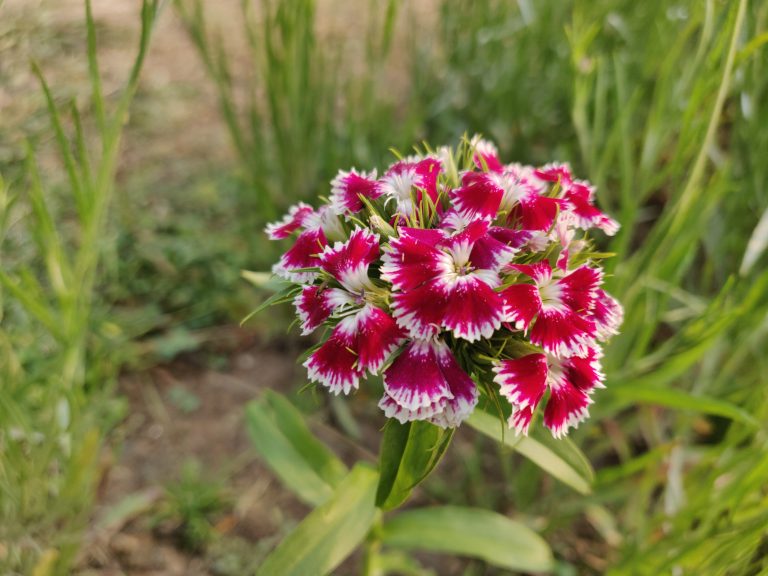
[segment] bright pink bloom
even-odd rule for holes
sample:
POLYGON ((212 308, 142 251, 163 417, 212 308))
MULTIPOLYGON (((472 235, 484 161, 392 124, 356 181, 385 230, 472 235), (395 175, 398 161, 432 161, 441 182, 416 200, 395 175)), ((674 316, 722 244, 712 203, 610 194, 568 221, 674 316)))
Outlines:
POLYGON ((400 237, 391 241, 391 249, 382 258, 381 276, 385 280, 391 282, 395 290, 392 306, 394 315, 399 325, 408 330, 414 338, 429 338, 434 336, 444 328, 452 331, 456 337, 471 341, 489 337, 502 325, 504 302, 494 290, 501 282, 497 271, 515 255, 515 249, 489 236, 487 222, 477 221, 458 234, 449 236, 439 230, 399 229, 400 237), (491 267, 479 268, 478 261, 491 267))
POLYGON ((604 214, 594 205, 595 195, 594 187, 585 182, 574 180, 568 164, 551 163, 534 171, 535 176, 542 181, 559 185, 561 189, 565 202, 566 209, 573 215, 575 226, 582 229, 598 228, 604 231, 609 236, 615 235, 619 228, 618 222, 604 214))
POLYGON ((390 316, 380 309, 370 304, 366 304, 358 311, 341 319, 326 342, 315 351, 303 365, 307 368, 310 380, 322 384, 335 394, 346 393, 358 388, 360 378, 364 377, 366 372, 377 373, 390 355, 399 347, 403 340, 403 333, 390 316))
POLYGON ((478 394, 475 384, 458 365, 450 350, 444 342, 437 340, 412 340, 384 373, 385 393, 379 405, 388 417, 395 417, 402 423, 414 420, 429 420, 444 428, 458 426, 471 412, 477 402, 478 394))
POLYGON ((623 308, 616 299, 602 289, 598 289, 596 295, 594 306, 591 311, 590 316, 596 327, 596 335, 598 340, 603 341, 619 333, 619 328, 623 321, 623 308))
POLYGON ((330 315, 335 307, 329 299, 331 291, 315 285, 310 285, 304 287, 294 300, 294 304, 301 323, 302 335, 308 335, 321 325, 330 315))
POLYGON ((466 172, 462 177, 462 187, 454 190, 449 194, 455 209, 461 216, 469 220, 480 218, 492 222, 497 216, 504 194, 504 190, 488 173, 466 172))
POLYGON ((544 423, 552 432, 556 438, 566 434, 570 427, 575 427, 588 416, 588 406, 592 403, 591 394, 595 388, 603 387, 603 375, 600 368, 599 360, 600 352, 595 348, 589 348, 585 357, 558 358, 544 354, 532 354, 516 359, 500 361, 493 369, 496 374, 494 381, 500 385, 500 392, 509 401, 513 408, 508 424, 520 433, 526 434, 534 412, 549 388, 549 394, 544 411, 544 423))
POLYGON ((504 166, 500 159, 497 147, 491 142, 477 137, 473 137, 472 142, 475 152, 473 160, 478 169, 494 172, 503 172, 504 166))
POLYGON ((442 165, 439 159, 432 157, 414 160, 408 159, 395 162, 378 182, 378 191, 387 197, 387 202, 394 201, 396 205, 395 212, 405 216, 412 216, 417 212, 425 194, 431 199, 432 203, 436 203, 438 199, 437 181, 442 169, 442 165))
POLYGON ((278 222, 267 225, 266 230, 268 237, 272 240, 277 240, 286 238, 296 231, 301 228, 305 228, 309 217, 313 215, 315 211, 311 206, 300 202, 290 208, 288 213, 284 216, 283 220, 278 222))
POLYGON ((349 171, 340 171, 335 179, 331 182, 332 190, 329 203, 337 215, 356 213, 363 209, 364 205, 361 196, 372 200, 378 198, 382 193, 380 184, 377 182, 375 170, 369 173, 360 172, 353 169, 349 171))
POLYGON ((333 247, 328 246, 320 256, 320 264, 323 269, 341 283, 346 290, 359 293, 361 297, 365 289, 372 287, 368 274, 368 267, 379 258, 379 236, 366 229, 356 228, 345 243, 336 242, 333 247))
POLYGON ((527 330, 533 324, 530 334, 531 342, 544 348, 548 353, 560 356, 584 355, 596 335, 595 323, 587 316, 596 301, 598 288, 602 280, 601 271, 585 265, 559 278, 554 278, 549 262, 544 261, 529 265, 514 265, 510 267, 533 279, 534 284, 515 284, 501 292, 505 302, 506 321, 515 323, 517 328, 527 330))
POLYGON ((316 268, 319 264, 319 255, 327 245, 327 239, 321 227, 303 231, 298 237, 293 247, 289 249, 273 267, 273 274, 297 283, 305 283, 312 282, 317 276, 316 272, 303 270, 309 268, 316 268))
POLYGON ((300 232, 293 247, 284 254, 278 263, 273 266, 273 273, 287 280, 297 283, 310 283, 318 276, 314 271, 308 271, 302 269, 318 267, 320 254, 328 244, 328 238, 341 237, 344 233, 338 218, 333 213, 328 206, 323 206, 316 211, 306 204, 300 203, 291 208, 282 221, 267 225, 266 230, 269 237, 274 240, 287 238, 294 232, 300 232))

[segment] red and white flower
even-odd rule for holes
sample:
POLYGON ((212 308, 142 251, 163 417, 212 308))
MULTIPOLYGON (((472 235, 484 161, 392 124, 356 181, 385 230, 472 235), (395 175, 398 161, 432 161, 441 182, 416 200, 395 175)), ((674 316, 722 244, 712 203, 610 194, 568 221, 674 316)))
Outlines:
POLYGON ((361 198, 375 199, 382 195, 380 183, 376 179, 376 170, 369 173, 357 171, 353 169, 349 171, 340 171, 336 177, 331 183, 332 189, 330 199, 330 204, 335 213, 339 215, 352 214, 356 213, 363 209, 364 204, 361 198))
POLYGON ((385 393, 379 404, 387 417, 396 418, 402 423, 414 420, 428 420, 443 428, 456 427, 471 413, 477 402, 478 396, 477 388, 469 376, 460 368, 447 345, 438 339, 420 340, 416 339, 410 342, 383 375, 385 393))
POLYGON ((590 348, 584 357, 558 358, 548 354, 531 354, 520 358, 500 361, 493 369, 496 374, 494 381, 500 385, 500 392, 509 401, 513 408, 509 426, 526 435, 534 413, 544 397, 545 393, 549 391, 544 410, 544 423, 551 431, 555 437, 561 437, 572 427, 577 427, 579 423, 588 417, 588 407, 592 402, 591 395, 594 389, 603 387, 604 378, 599 363, 600 351, 596 348, 590 348))
POLYGON ((566 164, 550 164, 540 168, 502 162, 494 144, 476 137, 470 142, 471 156, 442 147, 429 156, 411 156, 393 163, 379 179, 375 171, 340 171, 331 183, 330 199, 317 210, 300 202, 281 220, 266 227, 271 240, 296 239, 272 270, 297 286, 294 302, 303 335, 325 327, 321 342, 304 363, 310 379, 336 394, 352 392, 368 374, 383 373, 385 393, 378 404, 387 416, 402 421, 425 420, 445 428, 456 427, 474 410, 480 391, 469 374, 485 374, 483 364, 492 350, 501 350, 502 358, 494 362, 495 381, 512 407, 509 425, 525 434, 540 405, 544 423, 558 438, 586 417, 594 388, 602 386, 599 343, 617 334, 624 314, 619 303, 602 289, 602 269, 590 261, 591 244, 583 231, 595 227, 613 235, 619 226, 595 206, 595 190, 589 183, 575 179, 566 164), (522 357, 506 358, 510 350, 531 350, 522 357))
POLYGON ((346 243, 337 242, 333 247, 327 247, 320 257, 320 267, 338 283, 341 287, 306 287, 296 299, 296 304, 304 332, 310 332, 335 313, 342 316, 329 338, 305 363, 311 380, 321 383, 337 394, 341 392, 347 393, 358 386, 359 380, 367 372, 376 373, 403 341, 403 332, 386 312, 369 301, 369 292, 376 290, 368 274, 369 265, 378 259, 379 251, 378 236, 367 230, 357 228, 346 243))
POLYGON ((452 331, 456 337, 472 342, 481 338, 488 338, 500 327, 504 317, 504 301, 494 289, 501 283, 498 271, 513 258, 517 249, 489 235, 488 222, 475 221, 459 234, 451 236, 439 229, 427 230, 401 227, 400 236, 390 242, 390 249, 382 258, 381 277, 392 284, 395 291, 392 298, 393 314, 399 324, 415 338, 429 338, 438 334, 443 328, 452 331))
POLYGON ((600 269, 583 266, 561 277, 553 277, 553 271, 547 260, 529 265, 513 265, 509 267, 534 280, 532 284, 512 284, 501 293, 505 303, 506 320, 515 323, 517 329, 530 330, 530 339, 532 343, 543 347, 546 352, 559 356, 585 355, 596 335, 595 321, 588 317, 597 299, 597 293, 602 277, 600 269))
POLYGON ((561 188, 566 208, 573 218, 576 227, 586 230, 593 228, 598 228, 604 231, 609 236, 615 235, 619 229, 618 222, 604 214, 594 205, 595 197, 595 188, 588 183, 574 179, 568 164, 552 163, 534 171, 534 176, 542 182, 558 184, 561 188))
POLYGON ((417 213, 425 194, 429 197, 433 204, 437 203, 438 193, 437 184, 439 175, 442 171, 442 165, 439 159, 432 157, 421 159, 404 159, 393 164, 378 182, 378 191, 387 198, 387 203, 394 202, 396 213, 407 217, 412 216, 417 213))
POLYGON ((399 346, 403 340, 402 332, 389 315, 376 306, 367 304, 358 311, 342 318, 333 330, 330 336, 307 360, 304 364, 308 371, 309 379, 325 386, 335 394, 348 393, 359 386, 359 380, 365 376, 366 372, 377 373, 388 358, 399 346))
POLYGON ((279 262, 274 265, 272 270, 274 274, 292 282, 303 284, 313 282, 317 276, 316 272, 305 269, 318 267, 319 261, 319 255, 328 244, 328 239, 339 239, 344 237, 344 231, 338 218, 327 205, 315 210, 303 203, 299 203, 291 208, 283 220, 266 226, 266 231, 270 239, 277 240, 289 237, 292 233, 300 231, 295 243, 289 250, 284 253, 279 262))

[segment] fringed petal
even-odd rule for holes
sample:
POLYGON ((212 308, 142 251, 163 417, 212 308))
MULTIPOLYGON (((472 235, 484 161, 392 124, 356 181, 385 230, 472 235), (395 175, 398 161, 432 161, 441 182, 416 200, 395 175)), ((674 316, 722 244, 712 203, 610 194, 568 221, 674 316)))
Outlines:
POLYGON ((320 256, 321 265, 324 270, 333 276, 348 290, 359 292, 372 286, 368 276, 368 266, 379 258, 379 236, 365 229, 356 228, 345 243, 338 242, 332 247, 328 246, 320 256))
POLYGON ((273 273, 283 278, 296 283, 310 283, 317 277, 317 273, 309 271, 297 271, 306 268, 319 267, 320 261, 319 256, 328 244, 325 235, 321 229, 309 229, 299 235, 293 247, 283 254, 279 262, 273 266, 273 273))
POLYGON ((330 291, 314 285, 303 287, 303 289, 294 300, 294 304, 301 323, 302 335, 307 335, 311 333, 325 321, 333 311, 334 307, 330 298, 330 291))
POLYGON ((332 190, 330 198, 330 204, 336 214, 354 214, 363 209, 364 205, 361 197, 373 200, 381 196, 382 192, 376 178, 375 170, 369 173, 357 171, 353 168, 350 172, 340 171, 331 183, 332 190))

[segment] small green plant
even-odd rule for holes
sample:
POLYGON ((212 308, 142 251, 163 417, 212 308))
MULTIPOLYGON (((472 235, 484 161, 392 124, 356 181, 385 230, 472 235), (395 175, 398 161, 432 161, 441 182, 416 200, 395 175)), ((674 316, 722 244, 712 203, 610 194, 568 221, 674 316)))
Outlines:
POLYGON ((171 523, 183 547, 196 552, 205 550, 215 537, 216 533, 211 520, 229 506, 222 482, 209 480, 203 476, 200 462, 193 460, 189 460, 184 463, 179 480, 166 485, 166 497, 156 517, 156 521, 164 524, 171 523))
POLYGON ((3 384, 0 393, 0 539, 4 552, 0 559, 4 573, 67 574, 79 547, 79 534, 86 526, 99 475, 99 456, 106 426, 116 417, 104 396, 116 374, 116 363, 103 354, 105 335, 109 330, 99 319, 99 275, 122 135, 159 7, 159 1, 144 0, 141 12, 142 29, 137 54, 127 83, 113 102, 102 94, 94 22, 89 1, 85 1, 88 57, 95 127, 92 142, 74 102, 59 107, 39 68, 32 64, 43 90, 58 152, 67 174, 66 194, 62 195, 41 176, 33 144, 27 147, 24 177, 9 188, 0 181, 0 244, 3 266, 0 270, 1 317, 0 338, 0 368, 3 384), (72 124, 71 134, 65 128, 64 114, 68 114, 72 124))

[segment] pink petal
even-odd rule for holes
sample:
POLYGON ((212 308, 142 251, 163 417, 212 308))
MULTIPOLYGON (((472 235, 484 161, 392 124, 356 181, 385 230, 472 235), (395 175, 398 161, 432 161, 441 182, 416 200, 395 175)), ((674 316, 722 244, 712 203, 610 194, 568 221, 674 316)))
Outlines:
POLYGON ((410 342, 383 375, 384 387, 387 394, 398 406, 410 411, 415 411, 421 408, 429 408, 446 399, 451 399, 453 395, 449 384, 444 375, 438 362, 438 352, 442 352, 446 345, 437 341, 425 340, 415 340, 410 342))
POLYGON ((543 347, 545 351, 556 356, 585 355, 595 335, 595 326, 592 321, 575 313, 567 307, 550 308, 545 306, 539 313, 531 330, 530 339, 533 344, 543 347))
POLYGON ((385 392, 378 405, 382 410, 387 418, 395 418, 401 423, 418 420, 429 420, 442 411, 447 400, 444 398, 432 404, 412 410, 406 408, 400 405, 390 396, 385 392))
POLYGON ((314 209, 310 206, 304 203, 300 203, 291 207, 288 212, 281 221, 269 224, 265 230, 268 236, 271 240, 275 240, 287 238, 290 234, 302 227, 306 227, 307 218, 314 213, 314 209))
POLYGON ((588 407, 591 401, 587 393, 572 385, 564 379, 559 384, 551 383, 551 392, 544 413, 544 423, 551 431, 554 436, 559 438, 566 434, 570 427, 577 427, 579 423, 588 417, 588 407))
POLYGON ((514 407, 508 421, 508 426, 515 429, 517 434, 527 435, 533 414, 533 410, 531 407, 519 408, 514 407))
POLYGON ((598 289, 602 281, 602 269, 598 268, 591 268, 587 265, 583 265, 555 282, 559 288, 559 299, 575 312, 586 312, 592 308, 596 298, 598 289))
POLYGON ((435 246, 432 241, 443 237, 441 231, 436 230, 418 231, 414 229, 399 228, 400 237, 390 242, 390 250, 382 256, 381 277, 392 284, 395 289, 404 290, 411 290, 436 277, 440 271, 451 265, 450 258, 435 246))
POLYGON ((308 358, 304 365, 307 369, 310 381, 317 382, 328 388, 332 393, 337 394, 341 393, 348 394, 353 388, 358 389, 359 380, 365 373, 357 365, 357 355, 352 351, 355 344, 354 334, 350 334, 340 323, 325 343, 308 358))
POLYGON ((567 190, 565 196, 568 208, 572 214, 576 217, 576 226, 585 230, 591 228, 595 227, 604 231, 607 235, 612 236, 616 234, 620 227, 616 221, 606 215, 593 205, 592 198, 593 193, 591 188, 583 184, 578 183, 567 190))
POLYGON ((534 170, 534 176, 546 182, 556 183, 559 182, 563 186, 568 185, 573 182, 572 174, 568 165, 559 163, 551 163, 534 170))
POLYGON ((322 324, 329 316, 333 309, 328 297, 329 293, 318 286, 310 285, 303 288, 302 292, 297 295, 294 301, 294 304, 301 322, 302 335, 309 334, 322 324))
POLYGON ((439 349, 438 360, 442 373, 449 385, 453 398, 445 400, 441 411, 432 417, 430 421, 443 428, 456 428, 470 415, 478 401, 478 393, 477 388, 472 380, 459 366, 450 350, 446 347, 439 349))
POLYGON ((328 246, 320 256, 322 268, 334 277, 349 290, 360 291, 369 286, 371 282, 368 278, 368 268, 371 263, 377 260, 379 253, 379 236, 366 229, 355 228, 346 243, 336 242, 332 248, 328 246))
POLYGON ((479 169, 494 172, 500 172, 505 169, 498 155, 498 151, 495 145, 490 141, 479 138, 473 138, 472 142, 475 152, 473 159, 475 164, 479 169))
POLYGON ((419 286, 412 287, 406 291, 393 293, 392 306, 393 314, 398 325, 407 330, 410 335, 415 338, 430 338, 439 333, 443 325, 449 303, 450 290, 438 277, 419 286))
POLYGON ((330 202, 336 214, 343 214, 356 213, 363 209, 364 204, 360 196, 370 199, 378 198, 382 193, 374 171, 370 173, 358 172, 354 169, 348 172, 341 170, 331 183, 332 189, 330 202))
MULTIPOLYGON (((428 157, 415 163, 415 169, 420 178, 420 180, 417 186, 430 197, 433 203, 437 202, 438 196, 437 183, 438 177, 442 170, 442 164, 440 160, 434 157, 428 157)), ((421 201, 421 197, 417 200, 421 201)))
POLYGON ((538 285, 542 285, 548 283, 552 276, 552 269, 548 261, 542 259, 542 261, 527 265, 517 264, 511 265, 510 268, 526 275, 533 279, 538 285))
POLYGON ((358 368, 374 373, 378 371, 384 363, 397 349, 405 339, 405 335, 392 318, 379 308, 368 304, 358 313, 357 324, 357 344, 356 349, 358 356, 358 368))
POLYGON ((596 335, 599 340, 604 341, 614 335, 619 334, 619 328, 623 321, 623 309, 619 302, 602 289, 597 289, 594 306, 591 312, 591 317, 595 324, 596 328, 596 335))
POLYGON ((397 205, 396 211, 407 216, 414 214, 421 203, 425 192, 431 199, 432 203, 436 203, 438 197, 437 180, 443 166, 438 158, 430 157, 420 160, 403 160, 397 162, 390 167, 379 182, 379 190, 391 200, 396 201, 397 205))
POLYGON ((535 285, 529 284, 514 284, 502 291, 501 295, 504 301, 505 307, 505 315, 506 321, 515 323, 517 329, 527 330, 534 319, 541 309, 542 304, 538 289, 535 285))
POLYGON ((509 216, 510 220, 518 220, 522 229, 537 231, 537 230, 546 231, 551 228, 561 207, 561 199, 542 196, 535 192, 526 195, 521 198, 518 204, 511 209, 509 216))
POLYGON ((505 265, 509 264, 529 236, 528 232, 511 230, 498 227, 491 227, 487 234, 475 241, 470 257, 470 261, 475 267, 499 272, 505 265))
POLYGON ((327 245, 326 237, 321 229, 309 229, 299 235, 293 247, 287 251, 273 268, 273 273, 288 280, 298 283, 312 282, 318 275, 314 272, 293 272, 305 268, 319 267, 320 263, 319 255, 327 245))
POLYGON ((481 218, 491 221, 496 218, 504 193, 504 189, 485 173, 467 172, 462 177, 462 187, 454 190, 450 194, 454 208, 464 217, 470 219, 481 218))
POLYGON ((454 336, 472 342, 484 338, 490 338, 496 330, 500 328, 504 315, 504 300, 487 283, 473 275, 458 277, 451 289, 448 304, 444 311, 442 326, 453 332, 454 336))
POLYGON ((545 354, 530 354, 517 359, 503 360, 492 369, 496 374, 494 381, 500 385, 500 392, 516 410, 527 408, 534 410, 540 401, 546 389, 548 371, 547 360, 545 354))
POLYGON ((590 348, 585 357, 578 357, 576 356, 564 359, 562 362, 565 377, 569 383, 582 391, 589 394, 596 388, 604 388, 603 382, 605 377, 602 371, 602 367, 600 361, 601 352, 595 348, 590 348))

